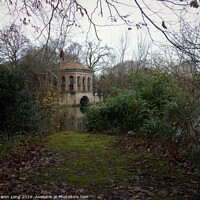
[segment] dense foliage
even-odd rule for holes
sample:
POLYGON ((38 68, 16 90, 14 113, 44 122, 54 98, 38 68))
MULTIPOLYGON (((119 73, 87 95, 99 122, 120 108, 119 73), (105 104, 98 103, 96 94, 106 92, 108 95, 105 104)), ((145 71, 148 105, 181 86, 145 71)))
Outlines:
MULTIPOLYGON (((190 103, 183 89, 171 75, 167 74, 162 74, 156 71, 153 73, 145 73, 135 74, 129 77, 129 84, 128 89, 124 90, 120 89, 114 92, 115 96, 111 98, 99 105, 95 105, 90 107, 87 112, 86 115, 88 123, 88 128, 91 130, 116 130, 124 132, 131 130, 138 134, 149 136, 158 136, 171 138, 177 141, 186 131, 192 136, 191 132, 196 119, 200 112, 194 105, 190 103)), ((195 106, 199 105, 199 101, 196 102, 195 106)))
POLYGON ((1 109, 0 116, 0 135, 3 136, 7 135, 9 138, 16 134, 22 134, 32 132, 37 129, 38 121, 37 111, 38 111, 36 100, 33 94, 28 90, 27 85, 27 79, 25 75, 21 72, 17 70, 12 69, 12 70, 4 66, 0 66, 0 105, 1 109))

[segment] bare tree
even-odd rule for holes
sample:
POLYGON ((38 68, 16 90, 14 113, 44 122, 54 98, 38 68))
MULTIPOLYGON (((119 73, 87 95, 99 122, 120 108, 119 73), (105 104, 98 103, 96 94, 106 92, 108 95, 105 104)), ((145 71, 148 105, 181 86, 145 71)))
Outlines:
POLYGON ((82 56, 83 49, 82 45, 76 42, 72 42, 71 41, 67 42, 70 44, 65 48, 65 60, 63 61, 68 62, 74 62, 81 63, 82 65, 83 59, 83 54, 82 56))
MULTIPOLYGON (((150 1, 144 0, 139 1, 135 0, 128 3, 121 0, 117 1, 113 0, 97 0, 92 2, 94 3, 89 5, 76 0, 73 1, 65 0, 46 1, 36 0, 19 1, 15 0, 0 0, 1 5, 6 7, 12 15, 15 21, 20 20, 22 24, 31 25, 38 31, 39 35, 46 35, 47 42, 51 37, 52 32, 62 35, 64 30, 66 31, 66 27, 70 29, 72 27, 81 27, 80 18, 86 18, 89 23, 89 29, 93 28, 94 32, 99 40, 98 32, 98 28, 109 25, 122 24, 122 23, 127 25, 127 29, 131 31, 134 26, 138 29, 147 28, 148 31, 154 43, 158 44, 153 36, 153 27, 163 34, 166 39, 173 45, 185 54, 191 57, 194 55, 183 42, 183 40, 188 39, 185 35, 192 33, 191 37, 194 37, 194 35, 198 36, 197 29, 199 26, 199 21, 198 12, 199 4, 197 0, 176 0, 172 1, 166 0, 154 0, 150 1), (95 19, 96 15, 110 19, 110 23, 107 20, 105 24, 99 24, 95 19), (129 7, 130 12, 125 13, 122 11, 129 7), (138 10, 142 16, 138 19, 138 10)), ((199 49, 199 43, 193 41, 190 44, 191 48, 199 49)), ((198 60, 200 60, 200 56, 197 54, 198 60)))
POLYGON ((151 46, 150 42, 147 42, 146 37, 147 36, 141 33, 141 35, 139 36, 137 36, 137 42, 134 49, 132 57, 133 62, 132 63, 129 68, 129 72, 137 72, 142 70, 148 66, 146 65, 149 65, 151 58, 151 46))
POLYGON ((119 62, 124 63, 126 54, 127 54, 127 51, 129 47, 128 44, 128 35, 126 32, 124 36, 122 35, 121 35, 119 43, 119 48, 118 46, 119 50, 118 50, 119 52, 119 62))
POLYGON ((92 41, 88 41, 86 42, 85 51, 85 62, 86 66, 87 66, 92 69, 97 70, 95 71, 102 69, 102 68, 107 66, 110 60, 113 56, 112 52, 112 48, 111 48, 106 45, 103 45, 102 46, 101 41, 96 42, 92 41))
MULTIPOLYGON (((156 39, 154 38, 150 28, 149 24, 153 25, 158 31, 162 33, 169 43, 170 43, 174 46, 180 51, 191 58, 195 55, 191 50, 194 49, 199 49, 200 43, 193 40, 195 38, 199 38, 199 34, 198 30, 200 25, 199 24, 198 9, 199 5, 196 0, 184 1, 180 0, 172 1, 165 0, 161 1, 158 0, 159 7, 165 9, 165 14, 156 7, 155 4, 151 5, 148 2, 135 0, 134 1, 139 9, 143 18, 144 23, 148 24, 148 31, 154 43, 156 43, 156 39)), ((200 60, 200 55, 198 55, 198 60, 200 60)))
POLYGON ((13 24, 12 25, 1 30, 0 31, 0 52, 1 62, 9 61, 15 68, 18 64, 19 59, 22 57, 26 50, 29 43, 29 41, 21 32, 21 28, 13 24))

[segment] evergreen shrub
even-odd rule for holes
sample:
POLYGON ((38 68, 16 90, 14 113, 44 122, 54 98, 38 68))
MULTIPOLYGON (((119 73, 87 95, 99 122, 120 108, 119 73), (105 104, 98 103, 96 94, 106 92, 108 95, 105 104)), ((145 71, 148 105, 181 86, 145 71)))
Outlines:
POLYGON ((23 134, 36 131, 38 126, 37 105, 35 97, 27 88, 27 81, 26 77, 23 73, 19 71, 14 69, 10 69, 5 66, 0 65, 0 106, 1 110, 0 115, 0 135, 4 137, 4 136, 8 136, 10 138, 14 135, 19 134, 23 134))
POLYGON ((156 73, 148 74, 142 73, 129 77, 129 85, 127 89, 119 90, 118 94, 112 97, 99 105, 90 106, 86 113, 87 125, 90 130, 113 130, 117 129, 122 132, 127 133, 127 131, 131 130, 139 134, 152 137, 157 136, 174 138, 173 136, 179 129, 182 123, 183 114, 180 110, 184 103, 184 98, 185 94, 175 80, 169 75, 165 75, 154 72, 156 73))

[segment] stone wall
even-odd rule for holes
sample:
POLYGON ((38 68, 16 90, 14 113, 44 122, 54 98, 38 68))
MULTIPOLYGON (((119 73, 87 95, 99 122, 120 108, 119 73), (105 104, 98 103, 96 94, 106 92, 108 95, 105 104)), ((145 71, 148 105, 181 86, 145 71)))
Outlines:
POLYGON ((89 103, 93 103, 101 101, 101 100, 95 93, 95 95, 91 92, 65 92, 61 94, 60 103, 60 104, 65 105, 80 105, 81 98, 85 96, 89 99, 89 103))

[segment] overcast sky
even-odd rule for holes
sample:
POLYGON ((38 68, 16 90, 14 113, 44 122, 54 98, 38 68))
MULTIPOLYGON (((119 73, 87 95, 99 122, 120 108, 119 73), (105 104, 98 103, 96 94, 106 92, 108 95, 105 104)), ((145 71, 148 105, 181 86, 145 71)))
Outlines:
MULTIPOLYGON (((142 25, 140 30, 136 25, 144 22, 142 18, 139 10, 133 0, 120 0, 121 4, 116 4, 119 11, 121 15, 129 15, 128 19, 131 23, 128 25, 123 23, 118 16, 114 20, 109 17, 109 11, 107 6, 103 0, 104 4, 102 4, 103 16, 100 13, 100 9, 98 8, 92 18, 96 24, 97 34, 102 43, 107 44, 115 49, 119 48, 120 38, 127 34, 129 43, 129 58, 131 58, 133 50, 137 45, 137 38, 141 36, 146 39, 147 42, 152 42, 146 27, 142 27, 142 25)), ((158 26, 162 28, 162 21, 165 21, 168 31, 174 31, 179 28, 178 21, 179 16, 187 13, 194 12, 194 8, 190 8, 189 4, 190 0, 184 0, 178 3, 186 5, 188 3, 184 10, 180 10, 180 6, 168 5, 156 0, 147 1, 139 1, 146 12, 153 20, 158 26), (146 5, 143 3, 140 2, 146 2, 146 5)), ((86 39, 93 40, 97 40, 94 29, 90 24, 86 16, 82 16, 79 14, 77 14, 76 18, 80 27, 72 27, 67 36, 69 38, 76 42, 83 43, 86 39)), ((0 6, 0 21, 1 27, 9 24, 14 19, 16 19, 16 14, 13 19, 13 16, 8 14, 8 10, 4 7, 0 6)), ((166 44, 166 40, 162 34, 157 30, 146 19, 146 22, 153 38, 154 42, 162 42, 166 44)), ((24 33, 35 43, 38 35, 36 31, 29 26, 23 26, 24 33)), ((93 0, 81 0, 77 2, 80 2, 87 9, 88 13, 92 12, 96 6, 95 1, 93 0)), ((52 35, 55 39, 59 33, 59 31, 56 21, 52 26, 52 35)), ((192 15, 189 15, 188 20, 193 20, 192 15)), ((32 21, 39 26, 40 22, 38 21, 32 21)), ((15 22, 20 24, 19 18, 15 22)), ((199 12, 199 9, 195 9, 195 12, 199 12)), ((113 16, 116 16, 114 12, 113 10, 113 16)))

